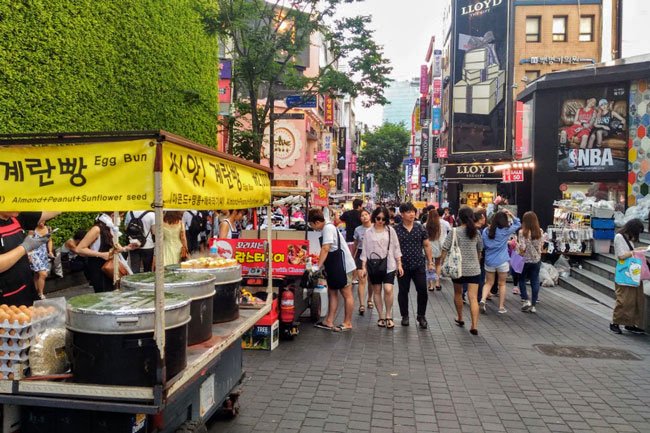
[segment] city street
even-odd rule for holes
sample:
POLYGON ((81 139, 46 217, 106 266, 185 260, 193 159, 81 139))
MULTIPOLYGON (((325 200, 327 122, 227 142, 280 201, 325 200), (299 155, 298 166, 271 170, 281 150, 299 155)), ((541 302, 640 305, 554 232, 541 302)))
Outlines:
MULTIPOLYGON (((441 292, 429 292, 428 320, 430 327, 426 331, 414 326, 415 316, 411 309, 411 327, 405 328, 397 321, 393 331, 376 327, 377 313, 373 310, 361 318, 355 312, 353 332, 338 334, 314 328, 307 322, 303 323, 300 336, 293 342, 281 342, 276 351, 244 351, 244 363, 247 375, 244 383, 240 414, 235 420, 214 422, 209 427, 211 432, 458 432, 508 431, 513 432, 650 432, 650 337, 627 334, 615 335, 609 331, 610 309, 560 288, 541 288, 537 314, 520 313, 518 295, 508 294, 506 315, 498 315, 492 302, 489 313, 480 317, 478 338, 455 325, 451 283, 446 281, 441 292), (606 349, 620 349, 637 360, 582 359, 544 355, 536 346, 541 344, 577 347, 591 346, 597 356, 607 355, 606 349)), ((416 302, 411 290, 411 307, 416 302)))

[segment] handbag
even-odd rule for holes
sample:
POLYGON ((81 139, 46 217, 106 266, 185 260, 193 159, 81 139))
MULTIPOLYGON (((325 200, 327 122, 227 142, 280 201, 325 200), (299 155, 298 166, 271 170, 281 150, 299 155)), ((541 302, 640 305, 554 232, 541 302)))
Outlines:
POLYGON ((640 275, 641 280, 645 280, 646 281, 650 280, 650 269, 648 266, 648 262, 643 251, 634 251, 633 253, 635 258, 637 258, 641 260, 641 277, 640 275))
MULTIPOLYGON (((329 251, 323 265, 325 275, 328 286, 329 289, 338 290, 342 289, 347 286, 347 271, 345 268, 345 258, 343 250, 341 248, 341 244, 340 239, 341 235, 336 227, 335 229, 337 240, 337 251, 329 251)), ((322 236, 320 239, 322 246, 322 236)))
MULTIPOLYGON (((623 260, 617 260, 615 276, 615 284, 638 287, 641 283, 642 265, 643 259, 632 256, 623 260)), ((631 252, 634 254, 634 250, 627 238, 623 235, 624 238, 631 252)))
POLYGON ((187 246, 187 241, 185 233, 185 229, 184 224, 181 223, 180 237, 181 239, 182 244, 180 252, 180 260, 181 262, 189 260, 190 256, 190 253, 187 246))
MULTIPOLYGON (((114 275, 114 256, 112 256, 107 260, 106 260, 101 269, 103 273, 111 279, 113 279, 114 275)), ((118 260, 118 280, 125 276, 130 274, 126 266, 121 262, 123 261, 118 260)))
POLYGON ((442 265, 441 272, 442 275, 453 279, 458 279, 462 277, 462 257, 459 245, 458 244, 457 237, 456 228, 452 228, 453 236, 451 246, 448 252, 442 265))
POLYGON ((390 227, 387 227, 389 240, 386 255, 383 259, 374 251, 370 256, 374 255, 378 258, 368 258, 367 265, 369 273, 374 276, 384 276, 387 272, 387 262, 388 256, 390 249, 391 235, 390 231, 390 227))
POLYGON ((510 258, 510 265, 513 271, 519 274, 521 274, 525 264, 525 258, 518 253, 514 249, 511 253, 510 258))

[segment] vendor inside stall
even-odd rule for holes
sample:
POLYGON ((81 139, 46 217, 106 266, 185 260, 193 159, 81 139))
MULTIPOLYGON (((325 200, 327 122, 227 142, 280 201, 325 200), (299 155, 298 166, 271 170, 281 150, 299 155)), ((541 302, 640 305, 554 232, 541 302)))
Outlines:
POLYGON ((2 294, 2 304, 15 305, 25 305, 30 306, 38 297, 34 283, 33 274, 29 264, 28 253, 49 241, 50 234, 40 237, 26 236, 24 230, 34 230, 40 221, 47 221, 57 216, 60 212, 0 212, 0 290, 2 294))
POLYGON ((241 236, 241 229, 240 224, 243 219, 247 213, 247 209, 240 209, 236 210, 230 210, 228 216, 220 225, 219 234, 219 238, 226 239, 239 239, 241 236))

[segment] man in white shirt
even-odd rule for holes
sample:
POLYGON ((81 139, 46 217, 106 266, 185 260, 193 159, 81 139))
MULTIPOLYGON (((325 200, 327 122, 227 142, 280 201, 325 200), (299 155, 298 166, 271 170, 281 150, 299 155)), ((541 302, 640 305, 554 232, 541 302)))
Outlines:
POLYGON ((137 239, 134 237, 129 236, 129 243, 134 244, 139 244, 139 247, 129 252, 130 266, 134 273, 145 272, 153 271, 154 244, 155 214, 153 211, 129 211, 125 217, 125 225, 126 229, 133 218, 141 220, 143 238, 137 239))
POLYGON ((316 327, 327 329, 337 332, 344 332, 352 329, 351 319, 354 306, 354 301, 351 288, 353 273, 356 268, 356 264, 343 235, 341 235, 334 225, 326 222, 321 209, 310 209, 308 216, 308 223, 312 229, 322 232, 319 260, 316 269, 321 268, 325 270, 328 287, 328 315, 324 320, 315 324, 316 327), (339 290, 343 296, 345 315, 344 320, 339 326, 333 326, 338 306, 338 294, 339 290))

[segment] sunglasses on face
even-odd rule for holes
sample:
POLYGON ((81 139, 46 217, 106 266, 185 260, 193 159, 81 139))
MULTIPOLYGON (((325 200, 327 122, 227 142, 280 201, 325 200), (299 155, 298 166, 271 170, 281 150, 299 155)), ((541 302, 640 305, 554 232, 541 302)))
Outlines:
POLYGON ((375 221, 384 221, 384 218, 382 217, 377 217, 376 216, 375 221))

